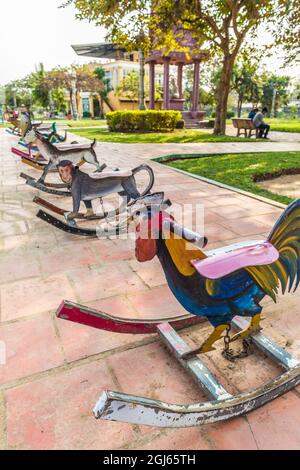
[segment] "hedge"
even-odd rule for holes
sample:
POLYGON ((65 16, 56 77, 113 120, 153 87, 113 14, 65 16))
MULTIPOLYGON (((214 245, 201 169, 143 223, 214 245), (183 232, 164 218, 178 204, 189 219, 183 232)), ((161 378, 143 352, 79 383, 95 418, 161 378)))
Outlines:
POLYGON ((153 110, 145 111, 136 110, 132 111, 117 111, 106 113, 108 127, 111 132, 165 132, 174 131, 178 122, 182 119, 181 113, 178 111, 159 111, 153 110))

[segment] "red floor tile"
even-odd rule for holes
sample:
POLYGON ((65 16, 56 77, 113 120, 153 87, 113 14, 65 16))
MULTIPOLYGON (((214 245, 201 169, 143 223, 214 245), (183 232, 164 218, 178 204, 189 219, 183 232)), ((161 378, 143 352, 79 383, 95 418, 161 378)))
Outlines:
POLYGON ((124 261, 122 262, 114 262, 102 264, 92 269, 84 268, 77 270, 72 273, 72 282, 82 302, 86 302, 103 298, 110 297, 115 295, 129 293, 146 290, 146 286, 124 261))
POLYGON ((6 391, 7 413, 7 438, 9 448, 14 449, 36 450, 91 449, 97 450, 106 449, 117 449, 133 440, 134 436, 133 428, 129 425, 96 420, 92 414, 92 410, 102 391, 108 389, 115 389, 112 379, 104 363, 98 362, 45 378, 10 390, 6 391))
POLYGON ((173 295, 167 285, 160 287, 156 287, 141 293, 127 295, 129 300, 137 312, 138 312, 139 318, 164 318, 187 314, 186 310, 182 307, 173 295))
POLYGON ((9 284, 2 284, 0 289, 1 295, 1 320, 6 321, 55 309, 59 306, 60 302, 64 299, 76 301, 77 300, 68 280, 64 274, 57 275, 44 278, 33 278, 9 284))
POLYGON ((51 369, 63 364, 64 359, 60 345, 54 329, 53 320, 49 314, 43 314, 38 317, 27 319, 19 322, 0 326, 0 340, 5 342, 6 348, 6 364, 0 367, 0 383, 3 384, 10 381, 51 369))
POLYGON ((272 449, 277 450, 299 450, 300 446, 300 437, 299 433, 300 419, 300 398, 291 392, 281 397, 276 399, 262 408, 253 412, 247 417, 259 449, 270 450, 272 449))

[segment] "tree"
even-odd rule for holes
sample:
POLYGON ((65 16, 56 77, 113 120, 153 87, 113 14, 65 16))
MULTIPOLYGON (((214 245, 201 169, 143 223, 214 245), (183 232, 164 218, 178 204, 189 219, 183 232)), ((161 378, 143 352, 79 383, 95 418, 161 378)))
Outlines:
POLYGON ((263 86, 263 91, 261 101, 263 106, 267 107, 270 113, 272 110, 273 100, 275 97, 274 106, 274 112, 276 117, 278 108, 289 103, 290 94, 289 93, 288 87, 290 83, 290 77, 286 76, 278 76, 274 74, 269 75, 265 74, 262 78, 263 86))
POLYGON ((248 34, 254 34, 260 24, 273 18, 275 14, 275 4, 274 0, 166 0, 157 2, 155 7, 156 31, 156 37, 162 37, 161 46, 164 42, 170 48, 174 46, 174 40, 179 44, 188 31, 195 41, 195 52, 205 45, 209 46, 210 51, 219 55, 222 65, 220 78, 217 91, 217 98, 216 117, 214 134, 224 134, 226 129, 226 116, 228 99, 233 69, 238 54, 248 34))
POLYGON ((95 74, 91 66, 87 65, 77 66, 79 65, 74 65, 69 68, 65 67, 66 68, 59 67, 52 70, 45 75, 45 86, 52 90, 60 90, 65 89, 69 92, 70 98, 71 109, 73 116, 77 116, 77 111, 76 98, 77 92, 82 92, 86 91, 98 94, 103 90, 103 84, 95 74))
POLYGON ((105 71, 102 67, 97 67, 94 72, 94 73, 102 85, 101 88, 99 95, 100 95, 100 105, 102 118, 104 115, 104 101, 109 107, 110 105, 108 99, 108 95, 109 93, 112 89, 109 79, 106 78, 105 71))
MULTIPOLYGON (((133 108, 134 106, 134 101, 137 101, 139 96, 139 75, 134 71, 127 74, 123 79, 117 89, 116 94, 120 97, 124 96, 133 102, 133 108)), ((161 99, 161 92, 160 88, 156 83, 155 88, 155 100, 161 99)), ((145 81, 146 89, 149 90, 149 78, 145 76, 145 81)), ((146 91, 145 98, 149 99, 149 91, 146 91)))
POLYGON ((31 92, 30 81, 28 77, 23 78, 25 79, 12 81, 5 86, 5 101, 8 106, 13 107, 18 107, 23 104, 26 106, 30 107, 32 103, 32 97, 31 92))
POLYGON ((150 51, 151 45, 149 28, 149 24, 151 16, 151 2, 148 0, 123 0, 119 1, 113 0, 68 0, 62 7, 74 4, 78 12, 77 18, 82 19, 87 19, 94 22, 98 25, 106 28, 108 32, 107 37, 112 41, 123 46, 127 51, 139 51, 140 70, 139 79, 139 102, 140 109, 145 109, 145 55, 150 51))
POLYGON ((238 99, 237 107, 238 117, 242 116, 241 115, 242 107, 243 103, 247 102, 251 102, 253 105, 258 103, 260 98, 260 80, 257 73, 258 67, 257 62, 252 62, 248 56, 242 58, 240 62, 235 64, 233 68, 231 89, 237 93, 238 99))
POLYGON ((280 10, 274 33, 277 37, 277 44, 280 46, 284 46, 286 52, 285 61, 286 63, 290 63, 290 61, 300 61, 300 0, 279 0, 279 6, 280 10))
POLYGON ((28 81, 32 90, 32 96, 34 101, 38 104, 45 108, 49 106, 50 102, 50 96, 49 94, 51 89, 46 79, 47 73, 45 72, 44 65, 40 62, 38 72, 33 73, 28 77, 28 81))

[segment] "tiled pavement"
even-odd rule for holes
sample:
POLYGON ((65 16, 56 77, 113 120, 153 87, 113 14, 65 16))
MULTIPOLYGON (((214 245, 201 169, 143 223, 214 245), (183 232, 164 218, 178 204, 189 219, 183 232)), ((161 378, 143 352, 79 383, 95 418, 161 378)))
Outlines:
MULTIPOLYGON (((130 240, 87 240, 58 231, 35 218, 37 207, 31 202, 36 190, 26 187, 18 175, 21 170, 36 175, 36 171, 25 168, 10 152, 10 146, 17 140, 0 130, 0 264, 0 287, 1 309, 0 338, 6 344, 7 364, 0 366, 0 448, 11 449, 259 449, 279 448, 300 449, 300 389, 291 392, 245 417, 222 423, 189 429, 165 430, 95 420, 91 410, 101 391, 107 389, 139 394, 176 403, 204 401, 204 396, 155 337, 124 336, 96 330, 58 320, 55 316, 55 311, 62 299, 83 303, 115 315, 131 317, 159 317, 181 314, 182 309, 168 291, 158 261, 140 265, 134 258, 134 242, 130 240)), ((203 203, 205 207, 205 229, 212 247, 247 238, 263 238, 270 229, 282 210, 274 206, 197 180, 151 162, 156 173, 156 189, 164 189, 174 203, 203 203)), ((226 363, 216 351, 204 359, 230 391, 245 390, 265 382, 278 373, 276 367, 261 355, 256 354, 233 365, 226 363)), ((126 146, 119 144, 98 144, 98 155, 111 166, 132 167, 140 163, 141 159, 168 153, 232 151, 236 144, 216 144, 126 146)), ((275 305, 269 300, 265 301, 266 332, 300 358, 300 319, 299 294, 284 297, 275 305)), ((205 324, 184 334, 191 343, 199 341, 210 328, 205 324)), ((274 144, 246 144, 250 150, 274 144)), ((68 202, 59 200, 58 204, 64 207, 68 202)), ((56 201, 56 197, 46 196, 47 200, 56 201)), ((277 144, 296 147, 300 144, 277 144)))

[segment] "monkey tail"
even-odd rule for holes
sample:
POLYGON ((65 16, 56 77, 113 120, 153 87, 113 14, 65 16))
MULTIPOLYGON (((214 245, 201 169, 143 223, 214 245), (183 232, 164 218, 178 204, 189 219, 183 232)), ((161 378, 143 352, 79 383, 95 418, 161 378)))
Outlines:
POLYGON ((148 165, 143 164, 136 168, 132 170, 133 177, 134 176, 138 173, 144 171, 148 173, 149 178, 149 182, 145 189, 141 192, 140 197, 147 196, 145 195, 149 194, 152 189, 154 185, 155 178, 154 173, 151 167, 148 165))

